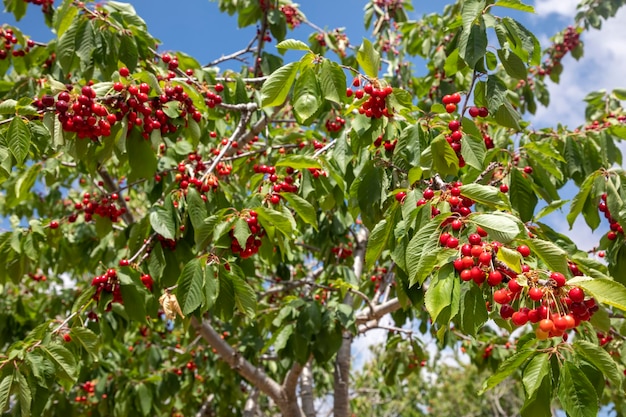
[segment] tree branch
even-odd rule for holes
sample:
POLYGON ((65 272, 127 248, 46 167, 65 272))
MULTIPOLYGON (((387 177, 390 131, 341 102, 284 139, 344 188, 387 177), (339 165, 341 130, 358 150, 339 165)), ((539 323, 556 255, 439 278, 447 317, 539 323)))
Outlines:
POLYGON ((254 417, 257 415, 257 411, 259 394, 259 390, 255 387, 250 394, 250 395, 246 401, 243 412, 243 417, 254 417))
POLYGON ((314 406, 313 384, 313 380, 311 360, 309 360, 306 364, 302 371, 300 382, 300 396, 302 403, 302 408, 304 413, 306 417, 316 417, 316 412, 314 406))
POLYGON ((245 379, 260 390, 270 397, 278 404, 282 401, 283 393, 281 386, 261 369, 253 365, 244 358, 219 335, 207 320, 200 321, 195 317, 191 317, 191 324, 194 328, 205 340, 210 346, 216 350, 218 355, 245 379))
MULTIPOLYGON (((343 340, 336 357, 334 376, 334 396, 333 413, 334 417, 350 417, 349 388, 349 378, 351 363, 351 346, 353 335, 347 330, 343 332, 343 340)), ((362 275, 364 263, 364 258, 368 232, 366 228, 361 228, 355 233, 356 241, 356 247, 353 256, 354 261, 353 266, 353 270, 357 279, 362 275)), ((353 295, 348 291, 342 303, 350 305, 353 303, 353 295)))

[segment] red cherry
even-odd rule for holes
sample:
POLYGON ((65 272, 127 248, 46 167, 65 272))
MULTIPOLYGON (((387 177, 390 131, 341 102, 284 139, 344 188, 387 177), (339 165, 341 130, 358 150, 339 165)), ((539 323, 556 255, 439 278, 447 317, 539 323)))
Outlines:
POLYGON ((477 117, 479 115, 479 111, 478 107, 473 106, 469 108, 469 115, 472 117, 477 117))
POLYGON ((459 243, 459 240, 455 237, 449 237, 447 240, 446 245, 448 248, 453 249, 457 248, 459 243))
POLYGON ((463 222, 461 221, 462 220, 456 219, 452 221, 451 225, 452 229, 456 231, 460 230, 463 226, 463 222))
POLYGON ((553 330, 554 328, 554 324, 552 320, 548 319, 542 319, 539 323, 539 328, 544 332, 549 332, 553 330))
POLYGON ((569 290, 568 295, 570 299, 574 302, 578 302, 578 303, 583 301, 585 297, 584 290, 578 287, 574 287, 569 290))
POLYGON ((448 129, 449 127, 450 131, 455 132, 459 130, 461 126, 460 122, 457 120, 451 120, 448 124, 448 129))
POLYGON ((500 284, 502 282, 503 278, 502 274, 500 272, 496 270, 497 271, 491 271, 488 275, 487 281, 490 286, 496 286, 500 284))
POLYGON ((49 227, 52 229, 56 229, 60 226, 59 225, 58 221, 54 220, 49 223, 49 227))
POLYGON ((452 104, 447 104, 445 107, 447 113, 454 113, 452 112, 456 111, 457 106, 456 105, 451 103, 452 104))
POLYGON ((500 191, 503 193, 507 193, 509 190, 509 188, 507 184, 501 184, 500 187, 500 191))
POLYGON ((463 258, 456 258, 453 263, 455 270, 459 271, 459 272, 465 269, 463 258))
POLYGON ((562 273, 558 272, 553 272, 550 276, 550 277, 555 283, 557 287, 561 287, 566 284, 566 279, 564 275, 562 273))
POLYGON ((461 251, 462 255, 466 256, 470 256, 471 254, 472 245, 468 244, 464 244, 463 246, 462 244, 461 251))
POLYGON ((407 193, 403 191, 401 191, 395 194, 395 198, 398 202, 402 203, 406 197, 407 193))
POLYGON ((494 297, 494 302, 495 302, 499 304, 506 304, 511 301, 511 297, 506 289, 502 288, 494 292, 493 299, 494 297))
POLYGON ((64 335, 63 333, 63 337, 64 341, 68 343, 71 342, 72 338, 70 334, 69 333, 65 333, 64 335))
POLYGON ((119 69, 119 75, 122 77, 128 77, 130 73, 129 69, 125 67, 123 67, 119 69))
POLYGON ((528 313, 522 311, 518 311, 513 313, 511 319, 513 323, 517 326, 522 326, 526 324, 529 320, 529 316, 528 313))
POLYGON ((471 273, 472 279, 475 283, 480 284, 484 282, 486 278, 486 274, 483 270, 476 266, 475 266, 471 269, 471 273))
POLYGON ((540 288, 536 287, 533 287, 532 289, 531 287, 528 293, 529 298, 534 301, 538 301, 542 299, 543 297, 543 292, 540 288))
POLYGON ((481 107, 479 108, 478 109, 478 116, 481 117, 487 117, 489 114, 489 112, 487 108, 485 107, 481 107))
POLYGON ((128 259, 123 259, 119 261, 119 265, 122 267, 129 266, 129 264, 130 264, 128 259))
POLYGON ((531 166, 525 166, 523 169, 524 173, 529 174, 529 175, 532 174, 533 170, 531 166))
POLYGON ((464 281, 470 281, 472 280, 472 276, 471 271, 470 269, 463 269, 460 274, 460 278, 464 281))
POLYGON ((516 293, 520 292, 523 288, 517 281, 516 279, 511 279, 508 283, 507 285, 510 291, 514 293, 516 293))
POLYGON ((489 252, 483 252, 479 255, 478 259, 480 264, 483 265, 490 265, 492 258, 492 254, 489 252))
POLYGON ((472 245, 479 245, 482 243, 482 239, 480 235, 477 233, 473 233, 468 236, 468 242, 472 245))
POLYGON ((526 257, 530 256, 531 251, 529 247, 526 245, 521 245, 517 247, 517 251, 524 257, 526 257))
POLYGON ((460 93, 456 92, 451 95, 451 103, 457 104, 460 103, 461 99, 460 93))
POLYGON ((424 190, 423 194, 423 198, 427 200, 429 200, 433 198, 434 196, 434 191, 430 188, 428 188, 424 190))

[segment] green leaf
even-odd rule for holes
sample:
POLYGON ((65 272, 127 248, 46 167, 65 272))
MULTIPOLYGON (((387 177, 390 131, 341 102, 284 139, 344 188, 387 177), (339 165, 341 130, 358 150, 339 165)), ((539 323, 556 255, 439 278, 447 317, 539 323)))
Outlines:
POLYGON ((16 116, 11 120, 7 133, 6 141, 9 149, 19 165, 22 164, 28 155, 31 142, 31 132, 29 128, 22 118, 16 116))
POLYGON ((203 295, 204 275, 203 266, 199 258, 194 258, 185 265, 178 280, 177 285, 176 295, 183 314, 187 315, 195 310, 202 305, 203 299, 203 295))
POLYGON ((514 53, 506 49, 498 49, 497 53, 508 75, 518 80, 526 80, 527 76, 527 69, 525 63, 514 53))
POLYGON ((458 312, 460 300, 460 282, 453 271, 449 271, 442 269, 438 275, 431 281, 425 295, 425 306, 433 321, 438 322, 443 324, 447 322, 458 312), (443 316, 440 315, 445 312, 443 316))
POLYGON ((13 380, 13 374, 11 373, 5 376, 0 383, 0 412, 6 411, 9 405, 10 395, 12 390, 13 380))
POLYGON ((533 218, 535 208, 538 202, 537 194, 534 192, 530 183, 531 180, 527 178, 517 169, 512 169, 510 175, 509 197, 513 208, 519 212, 521 220, 524 222, 528 222, 533 218))
POLYGON ((77 374, 76 376, 77 371, 75 359, 73 355, 69 350, 62 346, 57 344, 50 344, 46 345, 42 345, 41 348, 52 362, 57 370, 56 374, 62 379, 70 384, 70 386, 76 382, 77 374))
POLYGON ((510 249, 505 246, 501 246, 498 250, 496 257, 499 260, 505 263, 509 268, 518 273, 518 274, 522 272, 521 268, 522 260, 522 255, 516 250, 510 249))
POLYGON ((532 397, 542 384, 544 378, 548 376, 550 371, 550 358, 548 354, 541 354, 541 353, 534 356, 526 366, 523 371, 522 381, 524 386, 527 398, 532 397))
POLYGON ((318 113, 322 105, 322 92, 313 69, 308 67, 301 70, 300 75, 295 81, 293 98, 292 98, 294 114, 298 123, 305 125, 310 124, 318 113))
POLYGON ((187 211, 191 222, 195 232, 199 230, 202 226, 204 224, 204 220, 208 215, 205 201, 201 197, 199 192, 194 188, 190 187, 187 191, 186 199, 187 205, 187 211))
POLYGON ((91 355, 94 360, 97 359, 97 353, 99 348, 98 337, 94 332, 87 328, 83 327, 71 327, 70 330, 70 334, 73 340, 82 346, 89 355, 91 355))
POLYGON ((380 55, 373 46, 371 42, 363 37, 363 42, 359 48, 357 52, 357 61, 359 65, 363 70, 366 75, 372 78, 377 78, 380 65, 380 55))
POLYGON ((365 255, 366 266, 366 270, 371 269, 375 263, 380 257, 389 239, 393 232, 395 225, 391 221, 387 221, 387 219, 382 219, 374 228, 368 238, 367 247, 365 255))
POLYGON ((481 16, 479 25, 473 23, 469 29, 464 28, 459 39, 459 55, 463 58, 470 68, 474 68, 477 64, 485 55, 488 42, 486 28, 483 20, 481 16))
POLYGON ((406 250, 406 264, 409 277, 410 285, 414 285, 418 281, 417 277, 423 275, 420 270, 420 261, 424 253, 428 253, 438 248, 439 236, 440 233, 439 226, 443 220, 442 218, 436 218, 420 228, 418 232, 411 238, 406 250))
POLYGON ((122 63, 131 71, 129 72, 134 72, 137 66, 137 63, 139 59, 139 53, 136 41, 134 37, 128 36, 121 36, 121 44, 119 50, 120 53, 119 58, 122 63))
POLYGON ((468 165, 478 170, 482 170, 485 157, 486 148, 483 141, 467 134, 461 142, 461 154, 467 165, 468 165))
POLYGON ((464 30, 468 30, 482 14, 487 2, 483 0, 468 0, 463 2, 463 6, 461 12, 462 22, 464 30))
POLYGON ((597 394, 593 386, 582 371, 573 364, 569 362, 565 362, 560 371, 558 393, 558 397, 563 408, 570 417, 593 417, 597 416, 599 411, 597 394))
POLYGON ((19 370, 20 369, 15 369, 14 374, 17 385, 17 395, 20 406, 21 414, 22 417, 31 417, 31 408, 32 396, 31 392, 30 387, 26 378, 19 370))
POLYGON ((625 375, 619 369, 615 361, 607 351, 599 346, 583 339, 579 339, 574 342, 573 346, 576 352, 603 373, 606 378, 608 378, 615 387, 621 387, 625 375))
POLYGON ((310 156, 304 155, 290 155, 280 159, 276 162, 275 166, 287 166, 297 170, 311 168, 322 168, 319 162, 314 158, 310 156))
POLYGON ((272 73, 264 83, 261 90, 261 98, 263 107, 277 106, 283 104, 288 95, 297 73, 299 67, 299 63, 293 62, 278 69, 272 73))
POLYGON ((526 361, 537 352, 529 347, 525 347, 525 348, 515 353, 502 362, 494 374, 493 374, 484 382, 479 394, 480 395, 497 385, 523 366, 526 361))
POLYGON ((338 104, 342 104, 342 99, 345 95, 346 87, 346 78, 345 74, 339 65, 336 63, 327 59, 324 59, 321 64, 321 68, 319 76, 319 84, 326 100, 334 102, 338 104))
POLYGON ((281 193, 282 198, 283 198, 288 202, 289 206, 293 208, 296 213, 304 222, 311 225, 316 230, 318 230, 318 225, 317 214, 315 208, 309 202, 298 195, 293 193, 281 193))
POLYGON ((461 195, 481 204, 494 207, 504 206, 502 198, 502 194, 496 187, 474 183, 465 184, 460 187, 461 195))
POLYGON ((175 239, 176 233, 176 228, 174 220, 171 212, 163 207, 155 206, 149 216, 151 226, 155 232, 159 234, 167 239, 175 239))
POLYGON ((523 3, 519 0, 497 0, 493 6, 497 6, 509 8, 520 11, 532 13, 535 13, 534 7, 523 3))
POLYGON ((72 22, 65 32, 59 38, 56 51, 56 56, 61 67, 66 74, 69 73, 73 65, 73 63, 76 58, 76 54, 75 50, 76 42, 75 42, 79 26, 85 23, 80 18, 76 18, 72 22))
POLYGON ((242 218, 238 218, 235 222, 234 226, 233 235, 237 240, 241 248, 246 248, 247 244, 247 239, 251 234, 250 229, 246 221, 242 218))
POLYGON ((618 282, 606 279, 594 279, 587 277, 574 277, 567 282, 568 285, 574 285, 583 288, 585 292, 594 297, 598 302, 610 305, 626 312, 626 287, 618 282))
POLYGON ((146 384, 139 382, 135 387, 136 397, 138 401, 141 412, 144 416, 148 416, 152 407, 152 395, 146 384))
POLYGON ((456 175, 459 169, 458 162, 458 158, 453 149, 443 136, 439 136, 433 140, 431 144, 432 162, 432 169, 443 176, 450 175, 456 175))
POLYGON ((155 152, 152 148, 150 141, 144 139, 138 134, 130 134, 126 140, 126 148, 131 169, 129 176, 128 181, 132 182, 142 178, 152 178, 156 172, 157 168, 157 160, 155 152))
POLYGON ((567 273, 569 269, 567 260, 568 256, 567 252, 557 245, 549 241, 536 238, 534 239, 527 239, 525 241, 532 250, 534 254, 538 256, 551 270, 563 273, 567 273))
POLYGON ((459 320, 459 326, 462 331, 468 335, 475 336, 478 331, 488 320, 488 313, 483 294, 479 287, 475 285, 471 285, 469 288, 465 287, 461 300, 459 320))
POLYGON ((218 276, 215 275, 215 269, 212 267, 205 267, 204 285, 205 303, 204 308, 208 310, 208 309, 212 308, 219 294, 219 281, 218 276))
POLYGON ((283 233, 285 236, 290 237, 294 230, 293 218, 288 216, 285 212, 278 211, 271 208, 266 208, 261 206, 256 209, 259 221, 264 228, 266 229, 274 227, 283 233))
POLYGON ((145 287, 140 283, 134 280, 129 276, 118 271, 118 278, 121 284, 120 288, 124 302, 124 308, 129 318, 135 321, 145 323, 147 314, 145 304, 145 287))
POLYGON ((254 318, 256 314, 256 308, 257 304, 256 299, 256 294, 253 288, 247 283, 241 270, 237 265, 231 265, 231 273, 229 276, 233 286, 235 301, 238 310, 250 318, 254 318))
POLYGON ((567 220, 571 230, 575 221, 582 211, 588 198, 590 194, 593 189, 593 185, 597 177, 602 174, 598 171, 596 171, 591 174, 587 176, 581 185, 579 191, 573 199, 570 205, 570 211, 567 215, 567 220))
POLYGON ((513 216, 509 214, 501 212, 495 212, 488 214, 482 214, 480 213, 472 214, 468 217, 470 221, 487 231, 491 238, 492 238, 503 243, 508 243, 518 236, 523 227, 519 220, 513 216))
POLYGON ((293 50, 310 51, 310 50, 309 46, 305 43, 301 41, 293 39, 286 39, 276 44, 276 48, 280 50, 293 50))

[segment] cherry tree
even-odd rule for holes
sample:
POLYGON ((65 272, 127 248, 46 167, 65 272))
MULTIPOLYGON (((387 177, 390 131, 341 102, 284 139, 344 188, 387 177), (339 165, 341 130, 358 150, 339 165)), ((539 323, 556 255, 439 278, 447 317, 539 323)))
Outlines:
MULTIPOLYGON (((534 11, 520 0, 460 0, 414 21, 409 0, 365 1, 364 20, 369 37, 350 40, 343 29, 320 28, 289 0, 218 0, 219 11, 236 16, 239 27, 256 27, 256 35, 240 50, 204 64, 181 52, 163 50, 130 4, 111 1, 4 0, 4 6, 19 21, 27 12, 40 13, 55 37, 46 43, 5 24, 0 29, 0 210, 6 225, 0 236, 0 341, 0 411, 23 416, 258 416, 311 417, 330 413, 337 417, 395 409, 375 399, 403 395, 407 382, 435 376, 459 378, 459 369, 468 369, 489 415, 510 410, 525 416, 549 416, 557 406, 571 416, 596 416, 601 405, 611 404, 619 416, 626 413, 623 388, 626 294, 625 189, 619 140, 626 138, 625 90, 589 92, 584 126, 535 129, 529 121, 538 107, 549 105, 548 83, 559 81, 565 55, 582 58, 585 31, 599 29, 624 3, 619 0, 581 0, 575 21, 552 37, 552 45, 543 50, 536 36, 511 15, 534 11), (590 251, 580 250, 569 236, 552 228, 550 219, 564 214, 571 229, 578 218, 605 233, 590 251), (356 377, 352 359, 353 340, 374 330, 386 332, 385 342, 356 377), (445 349, 464 353, 473 365, 444 366, 436 360, 445 349), (303 27, 311 30, 308 39, 296 39, 303 27), (512 387, 510 397, 502 401, 503 387, 512 387)), ((402 416, 450 412, 417 398, 403 404, 402 416)), ((449 389, 439 381, 428 386, 432 394, 449 389)))

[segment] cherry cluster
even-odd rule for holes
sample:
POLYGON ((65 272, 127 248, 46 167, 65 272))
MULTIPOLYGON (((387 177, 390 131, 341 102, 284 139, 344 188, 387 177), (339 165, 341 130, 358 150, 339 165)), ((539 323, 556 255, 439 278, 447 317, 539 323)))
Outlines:
POLYGON ((52 8, 54 3, 54 0, 23 0, 27 3, 31 3, 38 6, 42 6, 42 11, 43 13, 47 13, 52 12, 52 8))
POLYGON ((488 116, 489 112, 487 108, 486 107, 482 107, 471 106, 468 110, 469 115, 474 118, 479 117, 483 118, 488 116))
POLYGON ((9 56, 9 52, 13 57, 19 57, 23 56, 30 51, 31 48, 35 46, 34 40, 28 39, 26 48, 20 49, 15 49, 15 47, 18 43, 18 40, 11 28, 0 28, 0 42, 2 42, 2 46, 0 46, 0 61, 5 59, 9 56))
POLYGON ((447 113, 452 113, 456 111, 457 107, 461 100, 461 95, 457 92, 454 93, 450 95, 444 95, 442 99, 442 102, 444 105, 447 113))
MULTIPOLYGON (((199 192, 206 193, 217 188, 219 183, 217 177, 213 175, 209 175, 204 181, 200 178, 207 168, 205 163, 197 152, 193 152, 188 155, 186 159, 180 162, 176 168, 177 172, 175 176, 175 180, 178 184, 180 190, 186 190, 190 187, 195 187, 199 192)), ((216 167, 220 175, 224 167, 216 167)), ((159 181, 161 179, 159 174, 159 181)))
POLYGON ((157 235, 157 238, 162 247, 171 251, 174 251, 176 248, 176 244, 177 246, 176 240, 167 238, 161 235, 157 235))
MULTIPOLYGON (((440 193, 438 197, 438 202, 447 202, 450 206, 450 211, 453 213, 457 213, 462 218, 472 213, 471 208, 475 203, 474 201, 461 195, 461 190, 462 182, 456 181, 446 186, 440 193)), ((428 187, 423 191, 422 195, 423 197, 416 202, 416 206, 421 206, 434 199, 435 195, 435 189, 428 187)), ((460 230, 463 224, 462 219, 455 217, 450 217, 444 222, 443 226, 451 224, 454 230, 460 230), (460 227, 454 229, 460 223, 460 227)), ((431 213, 433 217, 441 213, 436 204, 434 204, 431 209, 431 213)))
POLYGON ((463 137, 462 128, 461 124, 459 120, 453 119, 448 123, 449 133, 445 138, 455 152, 458 158, 459 162, 459 167, 465 166, 465 162, 461 153, 461 147, 462 149, 461 141, 463 137))
MULTIPOLYGON (((387 107, 386 98, 393 92, 393 88, 389 86, 378 88, 371 84, 367 84, 361 89, 353 90, 349 87, 346 91, 347 97, 352 97, 353 94, 359 100, 367 95, 368 97, 361 105, 358 110, 359 113, 371 118, 392 117, 393 115, 387 107)), ((357 88, 361 86, 361 81, 358 77, 353 80, 352 85, 357 88)))
POLYGON ((342 243, 338 245, 331 248, 331 252, 335 255, 337 259, 346 259, 353 255, 352 244, 352 242, 348 242, 346 246, 342 243))
POLYGON ((110 311, 112 307, 112 303, 116 302, 122 304, 123 302, 120 283, 117 276, 117 271, 110 267, 105 273, 105 274, 94 277, 91 283, 92 286, 96 287, 96 292, 93 296, 93 300, 99 301, 102 292, 113 294, 113 300, 106 306, 106 311, 110 311))
POLYGON ((585 130, 592 130, 597 131, 608 128, 612 127, 614 124, 616 122, 621 124, 626 123, 626 115, 615 115, 614 113, 610 113, 601 121, 595 120, 589 124, 584 127, 585 130))
POLYGON ((563 35, 563 42, 555 43, 549 50, 549 57, 544 63, 542 67, 537 70, 537 74, 541 76, 550 75, 554 67, 561 65, 561 61, 564 56, 575 48, 580 44, 580 40, 578 30, 572 26, 568 26, 563 35))
POLYGON ((97 142, 99 136, 109 136, 111 133, 111 128, 118 120, 116 115, 109 113, 108 109, 96 100, 96 92, 91 86, 87 85, 81 88, 80 94, 72 96, 68 91, 61 91, 56 99, 53 96, 45 95, 39 100, 35 100, 33 104, 41 110, 55 110, 64 131, 77 133, 78 139, 89 138, 93 141, 97 142))
POLYGON ((29 273, 28 276, 32 279, 37 282, 45 282, 47 279, 46 275, 37 273, 38 274, 29 273))
MULTIPOLYGON (((519 275, 498 259, 496 255, 502 244, 496 241, 490 243, 482 239, 488 235, 484 230, 477 228, 476 232, 467 235, 467 242, 461 245, 459 257, 452 262, 462 281, 472 281, 480 286, 485 282, 492 287, 505 286, 493 291, 493 301, 500 305, 499 315, 506 320, 510 319, 515 326, 522 326, 528 323, 538 323, 535 333, 538 339, 563 336, 567 340, 566 331, 575 328, 582 321, 587 321, 598 308, 593 298, 587 298, 581 288, 574 286, 566 286, 566 276, 559 272, 532 270, 529 265, 523 264, 519 275)), ((440 245, 454 249, 459 247, 459 240, 446 231, 440 235, 440 245)), ((521 245, 516 250, 525 258, 532 254, 529 246, 521 245)), ((460 230, 465 225, 455 223, 457 219, 448 224, 452 230, 460 230)))
POLYGON ((334 117, 336 118, 328 118, 325 123, 325 127, 327 131, 331 133, 333 132, 337 132, 341 131, 344 127, 345 125, 345 119, 342 118, 338 116, 334 117))
POLYGON ((280 7, 280 11, 284 14, 286 21, 287 25, 292 29, 298 27, 302 21, 302 19, 297 9, 291 5, 284 5, 280 7))
MULTIPOLYGON (((74 209, 78 212, 83 212, 85 222, 90 222, 95 214, 103 218, 108 218, 114 223, 118 222, 120 217, 127 211, 124 207, 119 207, 117 203, 120 197, 117 193, 97 195, 92 195, 89 193, 84 193, 82 201, 74 204, 74 209)), ((68 217, 68 221, 71 223, 75 222, 78 214, 74 213, 68 217)))
POLYGON ((606 219, 608 220, 610 229, 606 236, 608 240, 613 241, 617 239, 618 235, 623 236, 624 232, 622 227, 619 222, 613 219, 606 202, 607 198, 607 194, 603 193, 601 196, 601 200, 598 205, 598 210, 603 213, 606 219))
POLYGON ((247 239, 245 248, 242 248, 238 241, 234 236, 234 228, 230 230, 229 234, 231 238, 231 250, 234 254, 238 254, 241 258, 245 259, 257 253, 259 248, 261 247, 262 242, 261 238, 265 235, 265 231, 258 222, 258 213, 252 210, 250 210, 245 220, 248 225, 250 235, 247 239))
POLYGON ((375 140, 373 144, 374 144, 374 146, 378 148, 382 145, 384 147, 385 151, 389 153, 393 153, 397 144, 397 139, 393 140, 387 139, 383 140, 383 136, 379 135, 375 140))
POLYGON ((375 284, 374 289, 377 290, 379 289, 382 282, 383 282, 388 271, 388 269, 384 267, 377 267, 375 270, 375 274, 374 274, 370 276, 370 281, 375 284))

